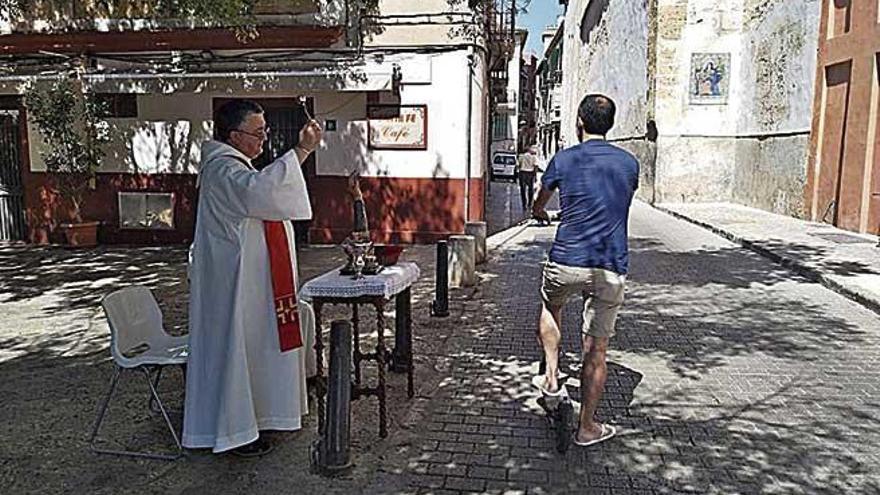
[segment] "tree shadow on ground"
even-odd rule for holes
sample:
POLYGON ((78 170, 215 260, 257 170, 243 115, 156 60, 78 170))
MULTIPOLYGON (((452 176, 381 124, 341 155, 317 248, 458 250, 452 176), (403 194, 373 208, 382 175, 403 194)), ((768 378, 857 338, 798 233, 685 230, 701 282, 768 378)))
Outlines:
POLYGON ((758 241, 748 241, 750 245, 761 252, 766 253, 774 259, 795 260, 824 272, 829 272, 835 275, 847 277, 852 277, 860 275, 875 275, 880 274, 880 252, 872 247, 872 243, 867 242, 866 246, 870 248, 862 254, 869 256, 873 254, 873 262, 834 259, 845 255, 835 255, 834 250, 829 248, 771 239, 758 241))
MULTIPOLYGON (((350 475, 333 481, 309 473, 309 446, 315 437, 314 408, 300 432, 283 435, 274 455, 255 461, 191 450, 183 460, 172 463, 92 455, 86 443, 101 399, 106 394, 113 369, 109 351, 109 333, 99 300, 109 292, 133 283, 151 287, 162 309, 166 330, 185 333, 187 321, 186 247, 73 249, 25 247, 0 248, 0 307, 6 320, 0 333, 0 393, 5 397, 0 412, 0 485, 11 493, 240 493, 247 490, 275 492, 294 485, 309 493, 353 493, 380 468, 385 449, 394 448, 393 441, 377 442, 376 400, 357 401, 352 408, 352 454, 358 465, 350 475)), ((140 376, 129 372, 120 384, 101 435, 114 447, 163 450, 172 446, 160 417, 147 412, 147 389, 140 376)), ((435 373, 424 356, 435 353, 449 332, 444 322, 426 316, 433 295, 434 251, 430 246, 407 247, 400 259, 419 263, 423 275, 412 291, 416 360, 416 387, 430 387, 435 373)), ((306 280, 343 264, 344 254, 337 247, 316 247, 299 250, 300 279, 306 280)), ((404 375, 389 373, 389 410, 392 438, 405 427, 411 410, 423 399, 407 400, 404 375)), ((183 383, 180 374, 171 369, 162 378, 160 392, 173 410, 182 408, 183 383)), ((364 323, 363 348, 371 351, 375 344, 375 329, 364 323)), ((386 346, 393 348, 393 303, 387 317, 386 346)), ((346 307, 327 310, 325 321, 347 316, 346 307)), ((374 380, 375 369, 364 375, 374 380)), ((180 427, 180 416, 173 416, 176 426, 180 427)))
POLYGON ((100 247, 93 249, 69 249, 53 247, 28 246, 0 247, 0 294, 5 302, 17 302, 51 294, 58 295, 59 304, 42 308, 47 313, 70 309, 94 308, 103 295, 113 290, 134 284, 148 285, 156 291, 176 286, 185 280, 186 246, 174 246, 142 248, 118 247, 100 247))
MULTIPOLYGON (((412 488, 428 491, 463 487, 477 491, 529 490, 542 493, 618 493, 832 493, 877 491, 880 487, 876 474, 880 459, 870 446, 880 439, 880 403, 870 400, 875 380, 859 372, 879 337, 866 329, 877 319, 866 311, 848 319, 828 301, 839 296, 823 292, 822 299, 812 299, 822 288, 741 248, 713 247, 675 251, 656 238, 634 239, 628 298, 618 324, 606 393, 599 408, 599 418, 623 427, 619 438, 589 449, 574 448, 564 457, 557 454, 530 380, 540 356, 535 336, 539 310, 540 263, 551 243, 551 228, 533 240, 514 240, 494 253, 471 300, 461 303, 465 313, 481 315, 473 325, 464 321, 449 347, 453 366, 434 397, 421 447, 401 454, 412 488)), ((581 304, 571 301, 564 312, 563 367, 574 376, 579 372, 581 304)))

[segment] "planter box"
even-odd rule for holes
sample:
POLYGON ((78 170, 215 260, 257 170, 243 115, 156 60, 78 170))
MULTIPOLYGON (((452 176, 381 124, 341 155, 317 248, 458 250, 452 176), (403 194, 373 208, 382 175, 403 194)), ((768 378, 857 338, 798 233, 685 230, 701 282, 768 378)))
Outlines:
POLYGON ((62 224, 61 227, 65 235, 68 246, 75 247, 93 247, 97 245, 97 230, 100 222, 95 221, 93 222, 87 222, 72 224, 62 224))

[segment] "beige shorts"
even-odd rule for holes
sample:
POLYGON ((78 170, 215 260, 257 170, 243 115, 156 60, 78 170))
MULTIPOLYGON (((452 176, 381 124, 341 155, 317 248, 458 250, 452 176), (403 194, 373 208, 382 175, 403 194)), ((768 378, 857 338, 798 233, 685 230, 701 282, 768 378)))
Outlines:
POLYGON ((582 334, 598 337, 612 337, 615 333, 615 326, 618 313, 624 300, 625 286, 625 276, 608 270, 597 268, 585 268, 562 265, 548 261, 544 266, 541 294, 544 304, 550 308, 563 307, 572 295, 582 294, 584 298, 583 323, 582 334))

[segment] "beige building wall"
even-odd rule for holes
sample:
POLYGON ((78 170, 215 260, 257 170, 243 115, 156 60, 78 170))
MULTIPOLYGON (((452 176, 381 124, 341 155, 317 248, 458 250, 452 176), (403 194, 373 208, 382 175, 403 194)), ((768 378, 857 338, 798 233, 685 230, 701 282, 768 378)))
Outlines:
POLYGON ((447 0, 380 0, 379 5, 380 14, 383 18, 378 20, 380 31, 364 39, 367 47, 380 46, 455 45, 471 41, 471 37, 467 35, 462 23, 474 19, 467 7, 467 1, 462 2, 453 9, 447 0))

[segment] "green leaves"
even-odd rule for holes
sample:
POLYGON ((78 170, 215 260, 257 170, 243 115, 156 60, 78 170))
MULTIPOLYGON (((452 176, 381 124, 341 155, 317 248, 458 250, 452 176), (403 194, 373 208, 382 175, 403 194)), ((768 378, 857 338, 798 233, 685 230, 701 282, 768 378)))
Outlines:
POLYGON ((45 142, 40 152, 48 171, 54 174, 53 180, 60 193, 74 204, 74 217, 79 217, 79 208, 82 202, 82 197, 105 155, 103 146, 110 141, 110 128, 107 122, 99 118, 102 103, 83 88, 81 80, 75 77, 60 76, 56 80, 45 83, 32 83, 25 92, 25 101, 30 119, 37 127, 45 142))

